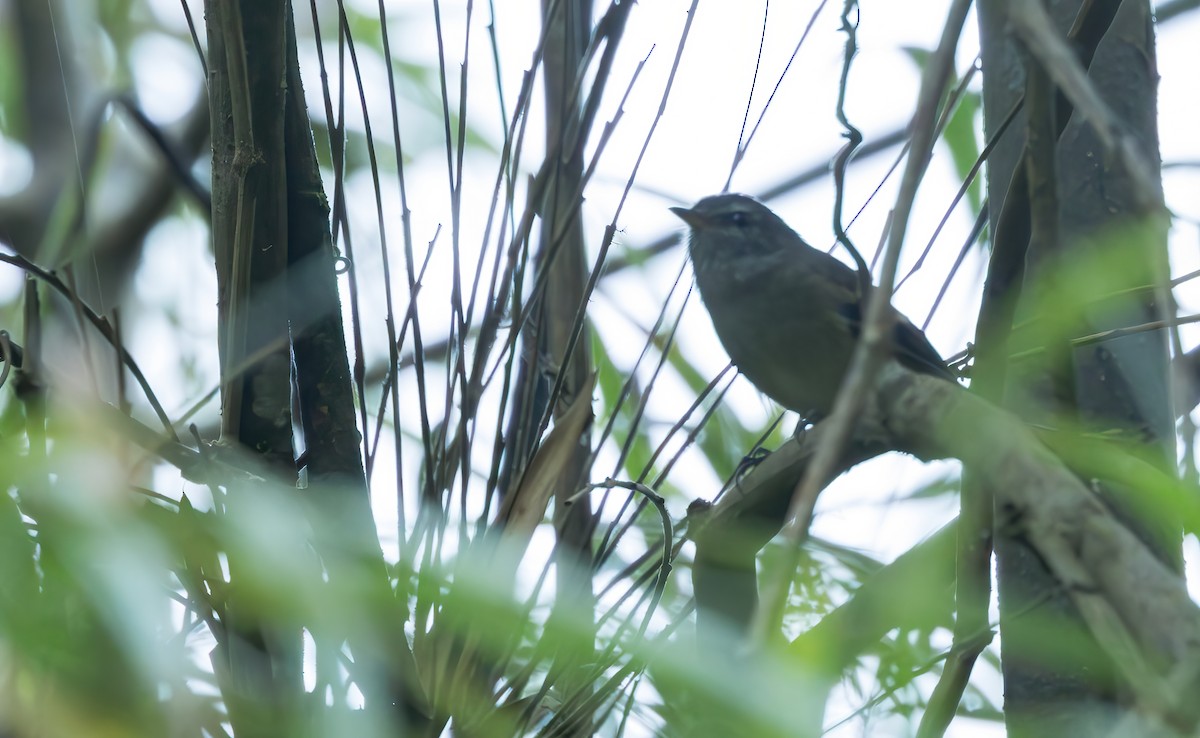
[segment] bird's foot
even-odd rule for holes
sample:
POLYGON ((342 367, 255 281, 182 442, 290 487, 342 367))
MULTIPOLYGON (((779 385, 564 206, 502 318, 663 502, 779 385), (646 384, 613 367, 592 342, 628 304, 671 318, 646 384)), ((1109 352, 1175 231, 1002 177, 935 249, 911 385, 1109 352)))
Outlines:
POLYGON ((734 479, 739 482, 746 475, 770 455, 770 451, 762 447, 758 447, 742 458, 734 472, 734 479))

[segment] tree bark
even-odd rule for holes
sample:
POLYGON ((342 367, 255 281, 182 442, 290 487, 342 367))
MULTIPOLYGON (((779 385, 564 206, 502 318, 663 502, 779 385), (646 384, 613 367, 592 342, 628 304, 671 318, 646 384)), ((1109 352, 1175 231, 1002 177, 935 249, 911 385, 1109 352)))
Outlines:
MULTIPOLYGON (((1003 403, 1030 422, 1079 430, 1115 432, 1134 450, 1168 472, 1174 465, 1174 423, 1167 382, 1168 357, 1165 331, 1149 331, 1079 346, 1071 338, 1158 319, 1165 308, 1150 288, 1165 276, 1166 244, 1160 238, 1113 235, 1138 212, 1139 196, 1120 164, 1105 156, 1094 128, 1059 97, 1051 111, 1058 134, 1051 179, 1042 181, 1025 166, 1026 117, 1023 111, 993 151, 988 167, 993 255, 984 313, 1011 311, 1001 350, 979 358, 981 376, 996 376, 1003 403), (1049 224, 1039 210, 1052 198, 1058 199, 1049 224), (1038 360, 1013 362, 1011 355, 1033 352, 1038 360), (1005 213, 1024 199, 1025 217, 1005 213), (1115 263, 1142 265, 1117 273, 1115 263)), ((996 537, 1006 721, 1010 736, 1089 736, 1106 733, 1126 713, 1119 673, 1097 645, 1067 593, 1029 542, 1001 528, 996 537)), ((1094 2, 1080 20, 1080 0, 1052 0, 1047 6, 1062 34, 1076 24, 1073 39, 1094 86, 1157 173, 1156 72, 1149 2, 1094 2)), ((979 10, 984 78, 985 131, 991 136, 1025 89, 1026 65, 1034 63, 1010 32, 1007 0, 980 0, 979 10)), ((1148 520, 1107 493, 1105 499, 1166 564, 1179 568, 1179 528, 1148 520)))

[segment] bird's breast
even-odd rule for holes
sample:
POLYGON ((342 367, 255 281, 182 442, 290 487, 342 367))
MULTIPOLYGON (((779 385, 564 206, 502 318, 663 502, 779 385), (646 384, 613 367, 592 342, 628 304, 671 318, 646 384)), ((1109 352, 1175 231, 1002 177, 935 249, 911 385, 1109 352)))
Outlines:
POLYGON ((765 274, 754 280, 736 278, 736 274, 727 271, 716 279, 698 279, 701 295, 711 316, 717 335, 735 365, 756 387, 781 405, 801 413, 817 412, 827 414, 844 375, 854 346, 854 338, 839 318, 805 291, 781 287, 765 274))

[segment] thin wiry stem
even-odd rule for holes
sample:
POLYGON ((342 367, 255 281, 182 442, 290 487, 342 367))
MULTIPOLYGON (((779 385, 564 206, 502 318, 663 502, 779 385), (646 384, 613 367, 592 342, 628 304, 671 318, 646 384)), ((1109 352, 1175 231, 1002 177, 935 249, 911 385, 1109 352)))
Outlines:
MULTIPOLYGON (((653 325, 646 333, 646 339, 638 357, 626 373, 627 377, 609 411, 609 418, 602 431, 597 437, 594 449, 587 465, 589 469, 595 462, 602 446, 611 436, 623 409, 635 386, 637 373, 653 346, 666 319, 667 311, 672 297, 679 286, 686 266, 686 260, 681 265, 653 325)), ((628 430, 628 437, 622 447, 613 471, 614 475, 618 472, 628 455, 632 439, 636 436, 650 391, 665 363, 680 316, 677 314, 672 326, 671 335, 666 344, 660 351, 660 360, 656 366, 645 389, 641 392, 643 399, 635 411, 628 430)), ((688 303, 686 295, 680 310, 688 303)))
POLYGON ((845 171, 848 163, 862 141, 862 135, 859 129, 850 123, 845 111, 845 100, 852 63, 857 53, 857 33, 858 17, 851 23, 850 14, 859 12, 857 0, 846 0, 841 15, 841 29, 846 35, 841 75, 839 80, 838 97, 835 109, 836 118, 843 128, 843 136, 848 140, 834 160, 833 169, 835 188, 835 198, 833 210, 833 229, 837 241, 853 259, 857 268, 860 296, 869 294, 872 281, 870 268, 850 239, 842 222, 842 214, 845 191, 845 171))
MULTIPOLYGON (((383 203, 378 160, 370 118, 367 100, 357 53, 343 1, 339 0, 339 14, 354 75, 355 85, 358 89, 370 172, 375 201, 377 233, 379 239, 381 266, 381 279, 383 283, 386 313, 390 316, 395 315, 385 214, 383 203)), ((421 422, 421 435, 426 459, 433 459, 433 440, 428 408, 423 358, 418 358, 417 367, 418 400, 421 422)), ((416 311, 412 311, 414 350, 415 357, 422 357, 419 320, 416 311)), ((398 360, 396 345, 395 324, 393 320, 390 324, 388 339, 392 361, 398 360)), ((397 488, 403 488, 400 464, 399 441, 397 437, 397 488)), ((398 125, 393 125, 396 142, 395 151, 398 158, 402 158, 402 151, 399 145, 398 125)), ((427 475, 425 495, 431 494, 428 485, 433 476, 427 475)))
POLYGON ((313 26, 323 102, 333 171, 333 189, 331 223, 332 244, 337 248, 340 236, 346 252, 351 318, 351 326, 354 355, 352 370, 358 402, 359 423, 363 432, 364 466, 367 480, 371 480, 374 458, 367 450, 371 447, 366 403, 365 380, 365 363, 360 302, 359 286, 345 198, 345 140, 344 117, 345 86, 344 61, 344 28, 338 23, 339 53, 339 113, 335 116, 322 40, 316 0, 310 0, 310 13, 313 26))
MULTIPOLYGON (((920 270, 942 231, 961 200, 968 193, 992 148, 998 137, 993 135, 992 140, 977 157, 952 200, 945 210, 941 219, 931 235, 924 248, 910 269, 897 283, 895 292, 898 292, 907 280, 920 270)), ((969 83, 978 67, 973 65, 970 72, 963 77, 944 109, 942 117, 943 125, 939 127, 939 137, 953 115, 969 83)))
MULTIPOLYGON (((775 84, 754 126, 743 144, 739 138, 739 143, 724 189, 728 189, 734 173, 747 151, 790 69, 821 12, 825 6, 828 0, 821 0, 811 17, 775 84)), ((694 4, 689 14, 689 23, 696 6, 694 4)))
POLYGON ((56 275, 41 268, 18 255, 11 255, 0 253, 0 262, 8 263, 19 268, 32 275, 69 299, 77 301, 79 311, 99 332, 119 354, 122 364, 129 370, 172 441, 178 441, 178 437, 168 416, 141 369, 127 349, 116 340, 116 336, 111 324, 80 299, 73 297, 73 291, 56 275))
MULTIPOLYGON (((612 220, 606 227, 594 268, 589 277, 571 335, 568 341, 565 355, 570 356, 581 332, 588 299, 594 290, 597 282, 603 272, 602 268, 616 231, 616 224, 657 127, 664 113, 683 54, 699 0, 693 0, 677 46, 676 52, 668 78, 665 84, 659 105, 633 166, 615 210, 612 220)), ((551 396, 550 407, 561 390, 561 373, 551 396)), ((548 420, 547 415, 539 425, 539 431, 543 431, 548 420)))
POLYGON ((746 130, 762 61, 769 16, 769 0, 764 0, 763 19, 759 42, 755 60, 754 70, 751 81, 734 157, 727 179, 722 189, 723 192, 728 191, 732 177, 744 153, 743 145, 746 135, 746 130))

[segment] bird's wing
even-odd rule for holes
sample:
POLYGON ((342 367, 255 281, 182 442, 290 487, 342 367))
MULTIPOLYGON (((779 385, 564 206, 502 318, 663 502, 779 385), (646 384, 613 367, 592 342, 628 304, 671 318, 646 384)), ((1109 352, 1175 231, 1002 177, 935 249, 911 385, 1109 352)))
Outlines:
POLYGON ((922 331, 903 315, 898 315, 898 319, 892 330, 892 338, 897 359, 905 366, 915 371, 943 378, 952 381, 956 381, 956 377, 922 331))
MULTIPOLYGON (((846 322, 855 340, 861 335, 862 307, 865 303, 861 293, 862 284, 858 272, 832 256, 807 246, 802 259, 775 264, 774 268, 806 270, 810 274, 814 274, 828 282, 832 294, 842 296, 838 301, 837 312, 846 322)), ((901 364, 914 371, 954 381, 955 376, 921 330, 905 317, 893 308, 895 319, 891 334, 891 349, 901 364)), ((785 282, 789 284, 803 284, 801 277, 785 282)))
MULTIPOLYGON (((904 316, 893 309, 895 320, 891 333, 891 349, 901 364, 914 371, 954 381, 956 377, 922 331, 904 316)), ((847 322, 853 335, 857 338, 861 335, 863 301, 858 300, 840 305, 838 312, 847 322)))

